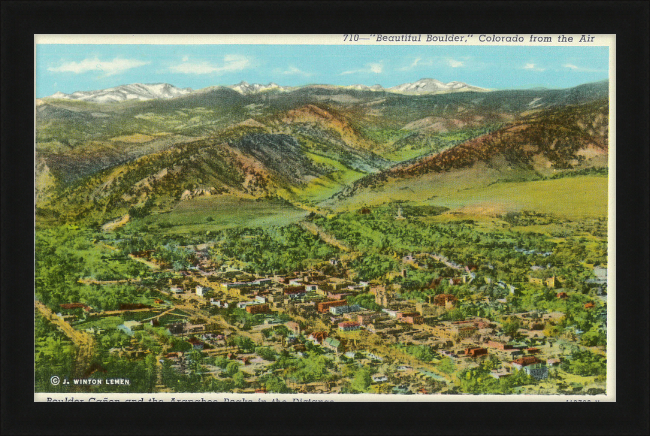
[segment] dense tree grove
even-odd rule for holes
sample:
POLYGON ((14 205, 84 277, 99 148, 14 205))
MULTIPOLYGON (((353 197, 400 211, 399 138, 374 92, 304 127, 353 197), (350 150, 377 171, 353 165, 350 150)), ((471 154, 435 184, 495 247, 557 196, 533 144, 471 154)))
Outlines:
POLYGON ((326 244, 317 237, 297 226, 271 228, 266 230, 256 228, 231 229, 218 232, 214 238, 220 241, 214 251, 216 260, 224 258, 234 258, 246 264, 249 271, 263 274, 276 273, 281 274, 306 268, 312 262, 318 262, 328 259, 337 253, 336 249, 326 244))
POLYGON ((497 359, 487 359, 480 363, 478 367, 464 370, 459 373, 460 386, 463 393, 478 394, 514 394, 517 387, 536 384, 537 380, 527 374, 523 371, 514 370, 512 375, 496 379, 491 376, 491 371, 495 369, 500 365, 497 359))
POLYGON ((606 360, 604 356, 597 355, 588 350, 582 350, 576 347, 574 347, 571 352, 570 359, 567 359, 562 363, 561 368, 566 372, 582 376, 602 375, 606 374, 606 360))
POLYGON ((106 281, 125 280, 141 277, 150 272, 147 267, 100 243, 93 244, 93 233, 87 230, 82 230, 65 226, 37 232, 35 252, 36 256, 35 285, 36 296, 45 304, 58 311, 59 304, 75 302, 82 302, 99 309, 115 309, 119 303, 132 303, 139 302, 141 296, 137 287, 129 284, 116 284, 109 286, 92 286, 93 281, 106 281), (81 278, 91 280, 91 285, 78 283, 81 278))

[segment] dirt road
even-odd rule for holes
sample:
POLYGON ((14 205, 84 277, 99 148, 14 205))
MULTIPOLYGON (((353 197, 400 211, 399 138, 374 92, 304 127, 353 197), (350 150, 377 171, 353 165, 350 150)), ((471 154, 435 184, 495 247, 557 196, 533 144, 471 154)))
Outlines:
POLYGON ((93 338, 86 333, 75 329, 68 323, 56 315, 47 307, 39 301, 35 301, 35 306, 45 318, 56 325, 77 347, 77 352, 76 363, 74 369, 74 376, 82 376, 89 367, 93 354, 95 343, 93 338))
POLYGON ((337 247, 343 251, 348 252, 352 250, 345 244, 337 239, 333 236, 327 233, 314 224, 313 223, 305 222, 304 221, 299 223, 300 226, 311 233, 318 236, 325 242, 330 245, 337 247))

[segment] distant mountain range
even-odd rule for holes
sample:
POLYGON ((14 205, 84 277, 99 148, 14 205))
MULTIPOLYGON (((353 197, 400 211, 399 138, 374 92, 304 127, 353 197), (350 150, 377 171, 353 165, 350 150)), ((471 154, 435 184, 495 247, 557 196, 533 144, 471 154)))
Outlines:
POLYGON ((88 101, 100 103, 119 102, 129 100, 135 100, 142 101, 154 99, 166 99, 181 96, 193 92, 191 88, 178 88, 172 85, 164 83, 154 84, 137 84, 123 85, 102 90, 90 91, 80 91, 69 94, 58 92, 46 98, 88 101))
MULTIPOLYGON (((150 84, 137 84, 123 85, 102 90, 90 91, 80 91, 69 94, 58 92, 46 98, 51 99, 63 99, 87 101, 101 103, 108 103, 134 100, 141 101, 173 98, 196 92, 200 92, 205 90, 194 91, 190 88, 178 88, 168 83, 150 84)), ((389 88, 385 88, 378 84, 369 86, 358 84, 340 88, 367 91, 379 91, 411 95, 427 95, 431 94, 469 91, 480 92, 486 92, 490 90, 456 81, 445 83, 434 79, 424 78, 412 83, 406 83, 389 88)), ((209 89, 220 88, 229 88, 243 95, 247 95, 270 91, 285 92, 322 85, 309 85, 298 87, 285 87, 272 82, 268 84, 250 84, 243 81, 237 84, 224 87, 213 87, 209 89)))

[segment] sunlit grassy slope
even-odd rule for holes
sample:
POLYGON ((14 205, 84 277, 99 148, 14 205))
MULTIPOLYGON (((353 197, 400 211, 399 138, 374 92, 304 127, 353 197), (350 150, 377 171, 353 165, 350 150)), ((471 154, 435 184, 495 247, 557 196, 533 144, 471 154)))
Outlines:
POLYGON ((180 202, 174 209, 167 213, 155 214, 146 217, 141 222, 152 227, 156 226, 168 233, 204 232, 226 228, 241 227, 252 227, 278 225, 286 225, 301 219, 309 212, 294 207, 278 200, 264 200, 258 201, 249 199, 227 196, 215 196, 213 197, 201 197, 180 202))
POLYGON ((394 162, 400 162, 422 156, 425 153, 421 150, 423 149, 404 148, 406 149, 401 149, 385 155, 386 158, 394 162))
POLYGON ((347 185, 364 176, 364 173, 350 169, 339 162, 329 158, 311 153, 305 153, 309 158, 316 163, 334 169, 334 171, 324 176, 312 180, 305 186, 301 188, 297 188, 292 191, 301 201, 309 201, 316 202, 324 200, 339 191, 342 187, 347 185))
POLYGON ((515 211, 526 210, 557 215, 572 218, 595 217, 607 217, 608 194, 607 177, 597 176, 593 177, 587 176, 552 180, 521 182, 501 183, 486 187, 461 191, 455 194, 433 200, 429 203, 449 207, 453 209, 483 204, 501 207, 507 211, 515 211))
POLYGON ((452 211, 460 211, 469 214, 499 214, 511 211, 520 211, 524 210, 557 215, 569 218, 606 217, 608 202, 608 178, 604 176, 583 176, 558 179, 517 182, 504 182, 492 184, 483 183, 475 178, 465 179, 440 180, 432 178, 401 180, 397 183, 390 183, 375 190, 366 190, 337 204, 334 209, 348 210, 367 205, 376 205, 391 201, 411 201, 415 203, 449 207, 452 211), (469 179, 474 183, 466 183, 469 179))

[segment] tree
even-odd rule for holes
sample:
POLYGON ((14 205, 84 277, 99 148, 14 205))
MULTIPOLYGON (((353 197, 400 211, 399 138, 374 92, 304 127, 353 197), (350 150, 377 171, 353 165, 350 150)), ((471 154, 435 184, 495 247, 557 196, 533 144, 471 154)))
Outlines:
POLYGON ((236 362, 230 362, 226 367, 226 374, 227 374, 232 377, 233 376, 237 373, 239 372, 239 364, 236 362))
POLYGON ((351 388, 356 391, 362 392, 366 392, 371 383, 371 376, 370 372, 366 369, 361 368, 356 372, 351 384, 351 388))
POLYGON ((214 365, 222 369, 225 369, 230 362, 227 358, 219 356, 214 358, 214 365))
POLYGON ((502 324, 502 326, 504 333, 511 337, 513 340, 517 335, 518 331, 521 326, 520 320, 518 318, 514 318, 512 319, 507 321, 502 324))
POLYGON ((196 374, 201 372, 201 368, 203 357, 200 351, 195 349, 190 352, 189 357, 189 363, 188 368, 191 374, 196 374))
POLYGON ((290 393, 292 389, 289 389, 284 381, 278 377, 270 376, 264 382, 266 388, 268 392, 281 393, 290 393))
POLYGON ((243 388, 247 385, 246 384, 245 378, 243 373, 238 371, 232 377, 234 385, 237 388, 243 388))
POLYGON ((235 343, 241 352, 242 351, 247 352, 251 352, 255 350, 255 342, 253 341, 249 338, 241 336, 238 336, 234 338, 235 343))
POLYGON ((443 358, 438 366, 439 369, 444 372, 448 374, 454 373, 455 369, 455 365, 452 360, 448 357, 444 357, 446 358, 443 358))
MULTIPOLYGON (((263 359, 269 361, 275 361, 277 353, 271 348, 269 347, 256 347, 255 352, 263 359)), ((306 343, 311 345, 311 342, 306 343)))
POLYGON ((178 381, 178 377, 179 375, 172 366, 172 361, 165 359, 162 364, 161 374, 162 376, 162 380, 163 384, 169 387, 174 387, 178 381))
POLYGON ((156 383, 157 377, 157 366, 156 357, 152 355, 148 355, 145 359, 145 382, 147 386, 147 392, 153 392, 156 383))
MULTIPOLYGON (((561 333, 561 329, 557 326, 548 325, 543 331, 544 336, 548 338, 552 338, 558 337, 561 333)), ((551 342, 550 339, 549 339, 549 343, 551 342)))

